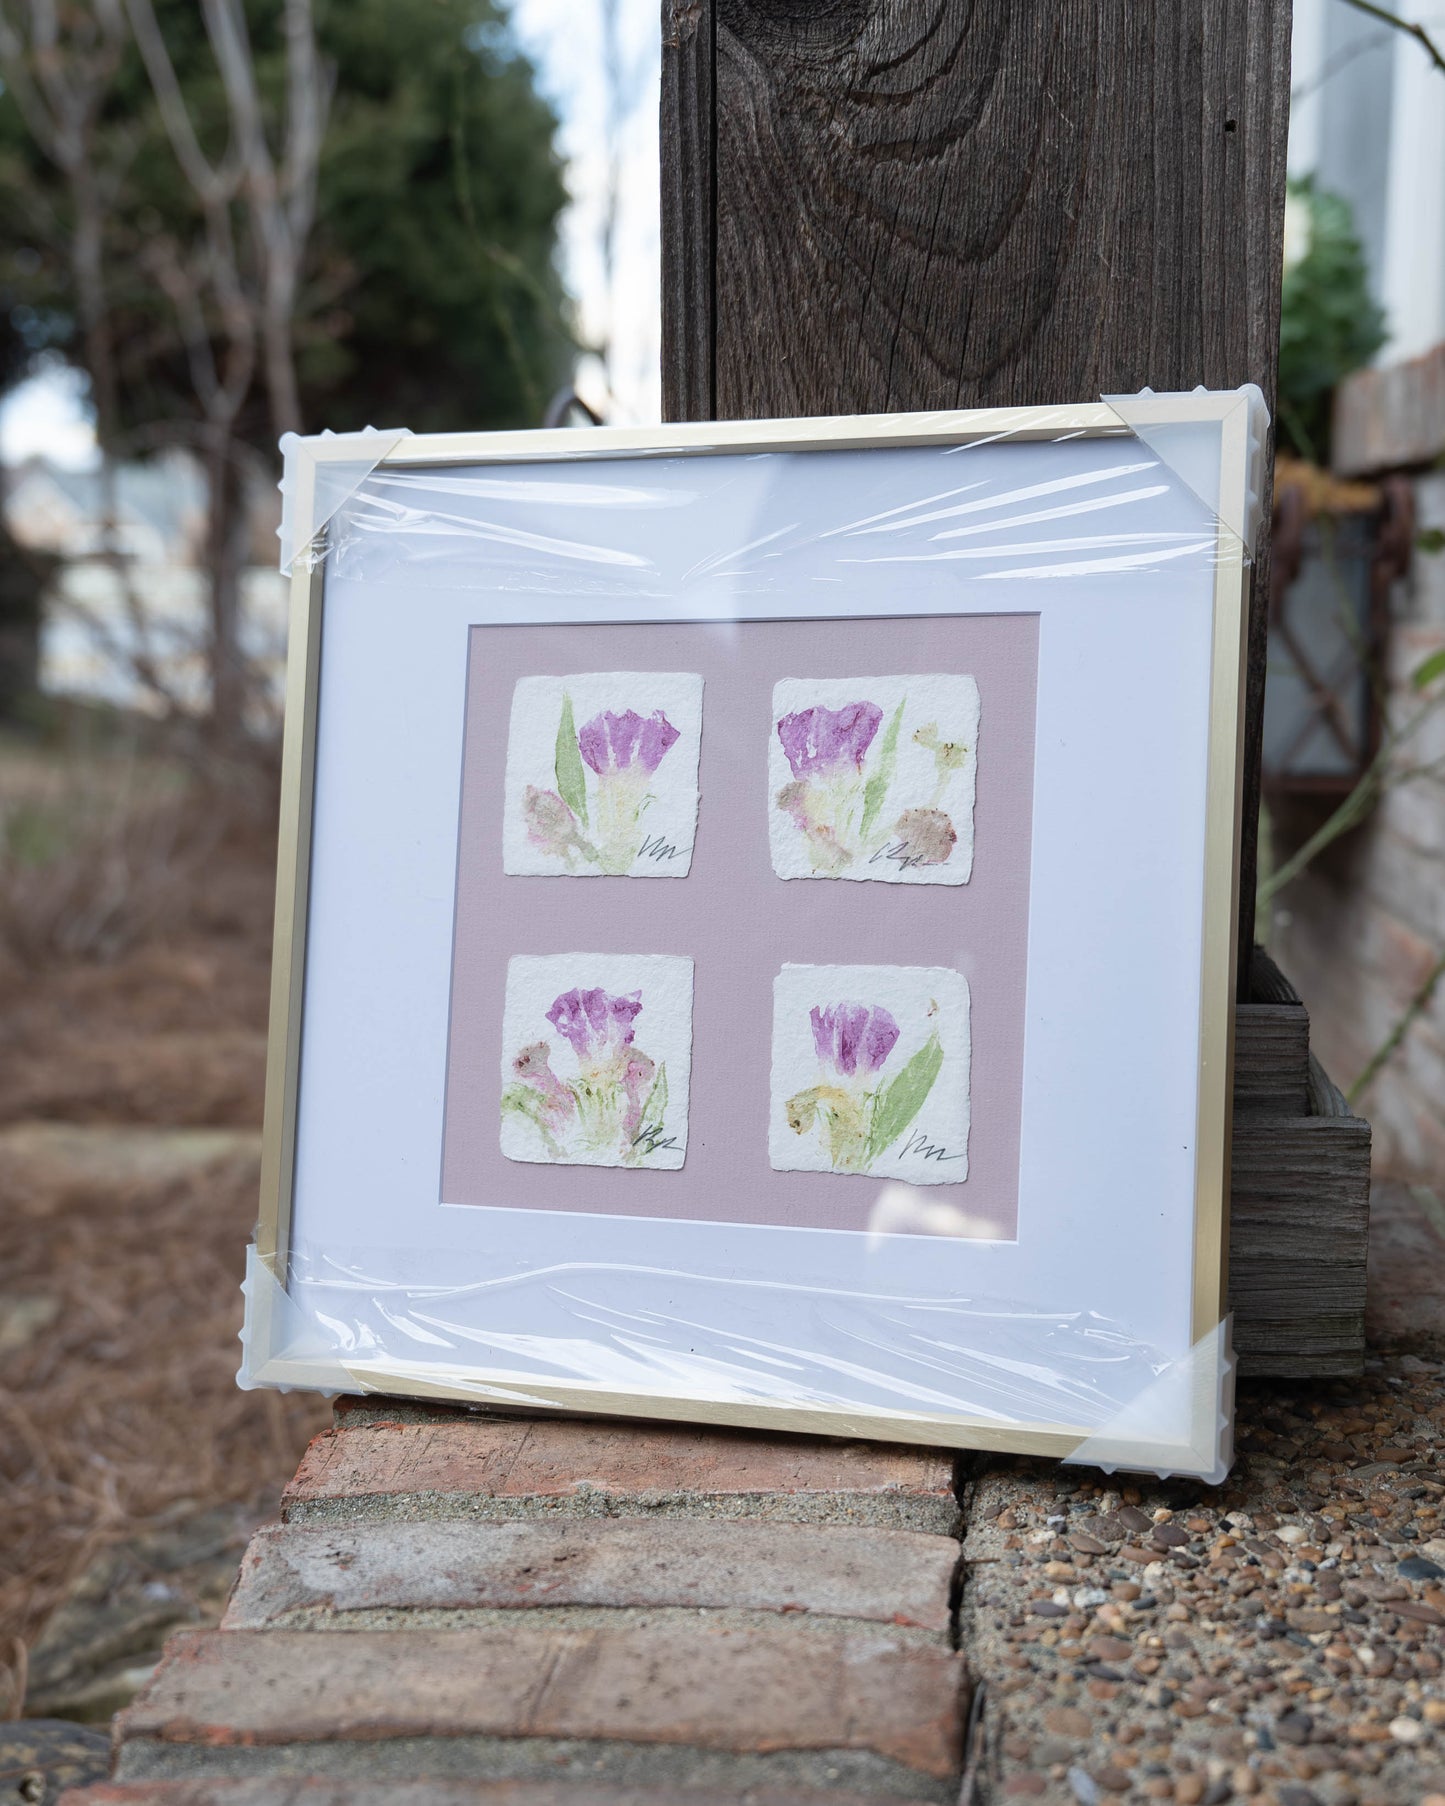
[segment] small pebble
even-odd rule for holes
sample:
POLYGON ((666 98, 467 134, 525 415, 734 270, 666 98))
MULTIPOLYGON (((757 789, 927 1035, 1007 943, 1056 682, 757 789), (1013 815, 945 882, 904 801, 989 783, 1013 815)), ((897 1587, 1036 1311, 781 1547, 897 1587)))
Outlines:
POLYGON ((1445 1379, 1439 1362, 1417 1369, 1398 1356, 1371 1356, 1365 1376, 1351 1385, 1243 1390, 1238 1414, 1239 1463, 1220 1492, 1179 1481, 1107 1489, 1100 1479, 1063 1486, 1043 1465, 1023 1463, 994 1499, 1013 1513, 1015 1561, 999 1525, 993 1569, 979 1569, 966 1601, 990 1685, 1007 1704, 1010 1729, 1001 1792, 1090 1806, 1152 1800, 1183 1806, 1445 1806, 1445 1659, 1445 1485, 1445 1379))

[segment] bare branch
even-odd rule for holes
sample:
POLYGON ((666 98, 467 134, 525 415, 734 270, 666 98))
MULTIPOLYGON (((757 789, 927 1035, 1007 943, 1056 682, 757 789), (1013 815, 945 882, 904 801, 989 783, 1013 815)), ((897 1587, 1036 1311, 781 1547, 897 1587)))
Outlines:
POLYGON ((168 236, 157 234, 147 243, 144 254, 144 266, 170 300, 179 326, 193 388, 207 416, 211 415, 220 394, 221 384, 196 282, 185 269, 175 244, 168 236))
POLYGON ((302 424, 291 334, 302 257, 313 219, 317 172, 330 84, 317 53, 310 0, 286 0, 284 19, 288 72, 287 126, 281 174, 267 138, 246 22, 239 0, 202 0, 205 22, 230 111, 260 275, 259 326, 264 350, 265 380, 276 432, 298 430, 302 424))
POLYGON ((175 70, 150 0, 125 0, 132 30, 146 68, 166 132, 183 174, 204 205, 222 205, 234 194, 237 176, 229 154, 220 167, 213 167, 197 140, 175 70))
POLYGON ((1437 70, 1445 74, 1445 57, 1421 23, 1404 19, 1390 12, 1372 0, 1344 0, 1345 4, 1415 39, 1422 47, 1437 70))
POLYGON ((62 165, 62 149, 55 123, 31 77, 28 57, 23 39, 11 20, 7 7, 0 3, 0 67, 7 89, 14 100, 26 126, 46 156, 58 165, 62 165))
POLYGON ((314 218, 317 174, 335 74, 334 64, 323 64, 317 52, 312 0, 286 0, 284 24, 288 56, 288 104, 286 144, 283 160, 283 185, 294 245, 300 246, 308 238, 314 218))

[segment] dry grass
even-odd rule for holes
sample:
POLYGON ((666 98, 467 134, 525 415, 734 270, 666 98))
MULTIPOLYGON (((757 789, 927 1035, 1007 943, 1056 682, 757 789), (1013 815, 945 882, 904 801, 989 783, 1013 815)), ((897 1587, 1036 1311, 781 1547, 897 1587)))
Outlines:
MULTIPOLYGON (((274 814, 274 774, 263 760, 227 766, 223 772, 189 748, 185 756, 160 752, 153 741, 113 734, 100 746, 85 740, 54 752, 0 743, 0 959, 14 971, 35 974, 72 962, 112 963, 145 944, 202 923, 217 901, 205 879, 238 835, 262 836, 255 850, 269 845, 274 814)), ((259 869, 265 871, 270 855, 262 851, 259 869)))
POLYGON ((0 1213, 0 1268, 11 1293, 55 1299, 61 1308, 52 1326, 0 1362, 0 1663, 8 1653, 9 1686, 0 1667, 0 1714, 18 1711, 21 1654, 102 1546, 160 1526, 181 1507, 247 1502, 277 1493, 327 1414, 321 1400, 237 1390, 243 1251, 254 1220, 257 1174, 254 1162, 241 1158, 161 1189, 75 1190, 42 1217, 14 1207, 0 1213))
MULTIPOLYGON (((244 1248, 255 1222, 256 1162, 238 1157, 165 1184, 76 1179, 45 1186, 12 1179, 0 1203, 0 1293, 58 1303, 54 1322, 0 1358, 0 1715, 20 1709, 25 1648, 101 1548, 176 1521, 178 1512, 275 1495, 327 1412, 319 1400, 236 1389, 244 1248)), ((269 774, 258 770, 221 789, 155 757, 55 758, 0 748, 0 1120, 259 1126, 270 930, 272 838, 269 774)))
POLYGON ((226 786, 201 781, 182 765, 123 747, 115 752, 49 757, 0 745, 0 1122, 39 1117, 80 1122, 144 1122, 183 1126, 259 1126, 272 906, 274 778, 261 767, 237 773, 226 786))

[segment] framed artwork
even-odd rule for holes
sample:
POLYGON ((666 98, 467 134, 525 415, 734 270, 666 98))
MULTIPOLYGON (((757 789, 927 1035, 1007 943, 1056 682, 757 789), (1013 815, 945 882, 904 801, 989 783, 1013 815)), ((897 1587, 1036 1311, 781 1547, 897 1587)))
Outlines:
POLYGON ((1096 1463, 1219 1475, 1230 1457, 1225 1241, 1244 601, 1265 421, 1257 395, 1195 393, 1078 406, 853 419, 449 436, 361 434, 288 441, 283 544, 294 582, 261 1228, 249 1263, 243 1384, 320 1387, 1037 1452, 1096 1463))

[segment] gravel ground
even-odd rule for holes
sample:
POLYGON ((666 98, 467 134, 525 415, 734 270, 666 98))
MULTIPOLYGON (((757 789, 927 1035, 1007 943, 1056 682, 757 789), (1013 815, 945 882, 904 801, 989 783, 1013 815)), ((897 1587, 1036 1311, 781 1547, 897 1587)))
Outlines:
MULTIPOLYGON (((979 1802, 1021 1798, 1080 1803, 1159 1800, 1207 1806, 1238 1799, 1265 1806, 1445 1806, 1445 1335, 1445 1303, 1415 1280, 1409 1334, 1392 1334, 1388 1313, 1375 1315, 1376 1347, 1361 1379, 1311 1384, 1241 1384, 1235 1468, 1223 1486, 1142 1482, 1039 1463, 980 1462, 970 1488, 961 1640, 983 1685, 982 1732, 972 1743, 979 1802)), ((1445 1241, 1434 1254, 1433 1280, 1445 1278, 1445 1241)), ((1417 1271, 1420 1251, 1402 1237, 1417 1271)))

